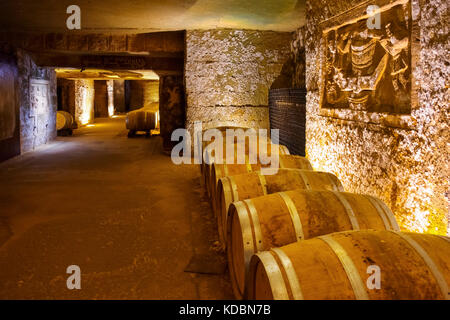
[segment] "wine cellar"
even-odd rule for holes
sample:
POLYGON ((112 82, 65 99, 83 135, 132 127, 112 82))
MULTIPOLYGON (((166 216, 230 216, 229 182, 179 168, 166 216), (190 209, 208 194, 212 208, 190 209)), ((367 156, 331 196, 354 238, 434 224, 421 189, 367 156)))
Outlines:
POLYGON ((316 0, 244 1, 194 0, 152 1, 80 0, 71 5, 63 1, 2 0, 0 10, 0 300, 450 300, 449 78, 448 0, 316 0))

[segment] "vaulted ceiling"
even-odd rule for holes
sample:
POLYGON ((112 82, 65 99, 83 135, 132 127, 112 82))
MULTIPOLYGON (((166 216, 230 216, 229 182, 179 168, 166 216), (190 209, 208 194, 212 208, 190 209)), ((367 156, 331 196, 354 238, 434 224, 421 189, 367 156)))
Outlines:
POLYGON ((76 4, 81 7, 81 16, 82 32, 120 32, 131 33, 193 29, 228 28, 250 29, 284 31, 293 31, 304 24, 304 14, 305 0, 76 0, 0 0, 0 28, 4 30, 34 32, 70 32, 66 27, 66 21, 68 17, 66 10, 69 5, 76 4))

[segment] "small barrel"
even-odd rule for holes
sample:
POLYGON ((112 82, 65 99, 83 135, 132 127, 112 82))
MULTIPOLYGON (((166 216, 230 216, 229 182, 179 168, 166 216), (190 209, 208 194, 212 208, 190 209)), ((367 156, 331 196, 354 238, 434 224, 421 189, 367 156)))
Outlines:
MULTIPOLYGON (((342 184, 336 176, 330 173, 307 170, 283 168, 285 169, 279 169, 277 174, 273 175, 263 175, 258 171, 232 176, 227 176, 220 179, 217 186, 217 190, 215 194, 216 200, 215 208, 218 224, 219 237, 223 246, 227 245, 226 244, 227 213, 232 202, 241 201, 248 199, 260 197, 269 194, 297 189, 315 190, 344 191, 342 184)), ((307 162, 299 162, 307 167, 307 162)))
POLYGON ((149 109, 141 108, 142 109, 135 110, 127 113, 126 122, 126 128, 133 132, 140 131, 144 131, 148 132, 157 128, 158 122, 157 112, 151 111, 149 109))
POLYGON ((311 239, 256 254, 251 258, 246 294, 246 299, 267 300, 427 300, 449 300, 450 272, 450 238, 436 235, 374 230, 340 232, 311 239), (381 281, 377 284, 377 276, 381 281))
POLYGON ((286 245, 294 242, 340 231, 372 229, 381 230, 400 230, 393 214, 382 201, 372 196, 334 191, 323 191, 296 190, 272 194, 261 197, 231 203, 228 213, 227 238, 227 247, 229 268, 234 292, 237 298, 243 297, 248 266, 251 258, 254 253, 286 245))
POLYGON ((65 111, 57 111, 56 120, 56 129, 59 130, 68 129, 72 129, 74 124, 74 120, 73 116, 69 113, 65 111))

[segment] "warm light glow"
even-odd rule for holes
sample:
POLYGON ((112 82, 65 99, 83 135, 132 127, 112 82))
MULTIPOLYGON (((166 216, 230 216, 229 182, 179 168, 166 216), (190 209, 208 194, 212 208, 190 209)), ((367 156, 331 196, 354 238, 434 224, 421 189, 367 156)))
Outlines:
POLYGON ((93 124, 89 124, 85 127, 95 127, 95 125, 93 124))

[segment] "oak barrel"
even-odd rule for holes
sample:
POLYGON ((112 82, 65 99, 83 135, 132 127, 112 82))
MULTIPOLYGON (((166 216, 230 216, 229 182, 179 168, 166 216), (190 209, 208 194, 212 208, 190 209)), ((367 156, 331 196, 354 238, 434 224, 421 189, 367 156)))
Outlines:
MULTIPOLYGON (((226 165, 226 153, 225 149, 226 147, 226 143, 224 143, 224 151, 220 161, 216 161, 216 156, 211 152, 206 152, 205 157, 205 161, 207 158, 210 164, 205 164, 204 169, 204 173, 205 185, 207 192, 208 196, 211 197, 218 180, 222 176, 218 176, 218 178, 213 178, 212 174, 214 174, 214 165, 216 162, 218 167, 226 166, 224 170, 230 166, 235 165, 241 168, 245 168, 249 167, 251 161, 253 167, 258 168, 257 171, 261 169, 260 159, 258 155, 259 149, 259 142, 257 153, 253 160, 251 156, 249 156, 250 151, 246 142, 245 149, 245 155, 244 164, 238 164, 237 151, 237 144, 233 144, 234 152, 234 159, 233 164, 226 165), (215 181, 215 183, 211 184, 211 181, 215 181)), ((279 154, 279 158, 283 155, 290 155, 289 151, 286 146, 273 144, 269 141, 267 144, 267 155, 270 156, 271 152, 273 146, 278 146, 279 154)), ((247 170, 245 171, 241 171, 238 173, 250 172, 247 170)))
POLYGON ((68 129, 72 129, 74 124, 74 120, 73 116, 69 113, 65 111, 57 111, 56 120, 56 129, 59 130, 68 129))
POLYGON ((157 112, 153 111, 150 111, 150 108, 140 108, 142 109, 135 110, 127 113, 126 122, 126 128, 131 131, 135 132, 136 131, 146 131, 148 132, 157 128, 158 123, 158 119, 157 112))
POLYGON ((250 129, 249 127, 231 126, 217 126, 219 127, 214 127, 206 129, 200 132, 200 131, 196 133, 196 138, 195 136, 198 155, 202 157, 202 161, 200 165, 200 170, 203 175, 203 169, 205 165, 204 161, 203 160, 203 152, 207 146, 215 140, 213 136, 210 141, 203 141, 203 138, 205 131, 210 130, 216 129, 223 133, 224 131, 225 133, 227 129, 235 129, 233 130, 241 129, 246 130, 250 129))
POLYGON ((229 206, 234 202, 258 197, 283 191, 287 191, 296 189, 317 190, 344 191, 342 184, 336 176, 330 173, 307 170, 285 168, 279 169, 277 174, 273 175, 262 175, 259 171, 243 174, 223 177, 219 180, 215 194, 216 200, 215 206, 218 225, 219 237, 224 246, 226 243, 227 214, 229 206))
POLYGON ((272 194, 261 197, 231 203, 228 213, 227 235, 228 263, 234 292, 237 298, 243 298, 246 275, 251 257, 254 253, 286 245, 301 240, 341 231, 370 229, 385 230, 399 230, 395 217, 389 208, 380 200, 372 196, 342 192, 331 191, 294 190, 272 194))
MULTIPOLYGON (((213 163, 210 170, 208 188, 209 186, 209 192, 215 214, 216 210, 215 206, 217 202, 217 187, 220 179, 223 177, 258 171, 267 166, 258 162, 252 165, 248 164, 243 165, 239 164, 227 164, 224 160, 223 163, 213 163)), ((313 170, 311 165, 307 158, 288 154, 282 153, 283 148, 280 147, 280 151, 278 168, 291 168, 298 169, 313 170)))
POLYGON ((299 242, 257 254, 251 259, 246 294, 246 298, 262 300, 270 299, 285 300, 291 299, 322 300, 428 300, 449 299, 450 271, 450 238, 437 235, 374 230, 365 230, 335 233, 299 242), (369 277, 378 271, 381 278, 378 288, 374 288, 375 281, 369 277))

